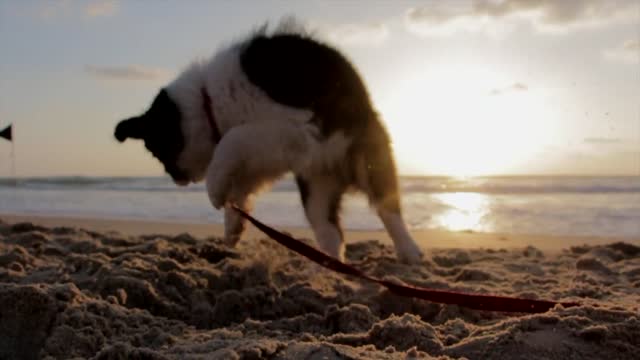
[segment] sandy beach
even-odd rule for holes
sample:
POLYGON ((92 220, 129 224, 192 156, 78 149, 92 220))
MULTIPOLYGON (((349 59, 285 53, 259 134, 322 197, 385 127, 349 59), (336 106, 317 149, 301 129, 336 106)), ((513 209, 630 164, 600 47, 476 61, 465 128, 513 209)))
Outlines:
MULTIPOLYGON (((498 294, 528 298, 581 302, 581 306, 569 308, 558 306, 546 313, 531 315, 479 311, 396 296, 376 286, 330 272, 285 249, 251 229, 236 249, 227 248, 220 239, 221 227, 212 225, 9 215, 0 216, 0 359, 64 359, 68 358, 129 359, 395 359, 416 358, 527 359, 634 358, 640 351, 640 242, 635 238, 624 242, 614 239, 485 234, 468 232, 424 231, 415 234, 427 253, 425 262, 416 266, 397 263, 386 235, 381 232, 348 232, 347 261, 370 275, 419 286, 484 294, 498 294)), ((285 229, 299 238, 309 238, 307 229, 285 229)))

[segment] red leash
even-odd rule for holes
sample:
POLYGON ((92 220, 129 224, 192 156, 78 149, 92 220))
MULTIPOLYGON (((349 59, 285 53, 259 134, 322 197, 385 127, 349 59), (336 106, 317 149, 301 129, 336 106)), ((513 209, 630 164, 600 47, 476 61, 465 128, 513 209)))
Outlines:
POLYGON ((201 94, 203 98, 203 109, 205 112, 212 134, 212 139, 214 144, 218 144, 221 139, 221 135, 215 119, 215 117, 212 108, 212 101, 205 87, 201 87, 201 94))
POLYGON ((369 276, 357 269, 334 258, 292 237, 282 233, 260 222, 239 208, 234 204, 233 208, 260 230, 267 235, 282 245, 331 270, 344 274, 353 276, 382 285, 397 295, 416 298, 438 303, 457 305, 473 309, 490 311, 532 313, 540 313, 545 312, 559 304, 565 307, 579 306, 576 302, 558 302, 542 300, 534 300, 501 296, 470 294, 417 287, 409 285, 401 285, 369 276))

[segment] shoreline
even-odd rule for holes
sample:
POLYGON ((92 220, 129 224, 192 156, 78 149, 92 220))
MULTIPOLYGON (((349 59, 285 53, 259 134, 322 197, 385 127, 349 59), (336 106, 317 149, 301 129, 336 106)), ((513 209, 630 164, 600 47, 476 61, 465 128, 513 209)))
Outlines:
MULTIPOLYGON (((604 237, 537 235, 471 232, 467 231, 458 232, 436 229, 410 231, 421 247, 426 248, 462 248, 466 249, 489 248, 523 248, 529 246, 533 246, 542 250, 558 250, 573 246, 588 245, 592 246, 606 244, 614 242, 624 242, 640 246, 640 238, 618 238, 604 237)), ((28 222, 48 227, 70 227, 86 229, 101 232, 115 231, 126 235, 135 236, 146 234, 154 234, 177 235, 181 233, 188 233, 195 237, 204 238, 214 236, 223 236, 224 228, 222 224, 215 224, 193 223, 181 221, 108 218, 104 219, 90 217, 32 214, 0 213, 0 220, 10 223, 28 222)), ((388 235, 384 230, 344 230, 347 243, 369 240, 377 240, 387 244, 392 243, 388 235)), ((291 233, 294 237, 303 238, 314 238, 311 229, 302 227, 286 227, 275 226, 275 228, 291 233)), ((249 224, 243 238, 265 238, 264 234, 249 224)))

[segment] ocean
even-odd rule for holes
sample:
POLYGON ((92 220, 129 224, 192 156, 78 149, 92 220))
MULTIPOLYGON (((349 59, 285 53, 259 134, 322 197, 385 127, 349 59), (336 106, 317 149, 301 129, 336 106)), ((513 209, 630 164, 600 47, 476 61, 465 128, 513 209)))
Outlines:
MULTIPOLYGON (((481 177, 461 178, 439 177, 401 177, 402 203, 405 218, 411 229, 442 229, 458 231, 490 232, 520 234, 594 236, 613 238, 640 238, 640 177, 513 176, 509 177, 481 177)), ((179 188, 167 177, 45 177, 39 178, 0 179, 0 214, 25 214, 98 218, 154 220, 189 223, 223 223, 223 214, 210 206, 203 183, 179 188)), ((285 178, 274 185, 271 191, 259 194, 254 213, 260 220, 275 226, 307 226, 295 183, 291 178, 285 178)), ((382 225, 362 195, 350 194, 344 198, 342 217, 344 228, 354 230, 382 230, 382 225)))

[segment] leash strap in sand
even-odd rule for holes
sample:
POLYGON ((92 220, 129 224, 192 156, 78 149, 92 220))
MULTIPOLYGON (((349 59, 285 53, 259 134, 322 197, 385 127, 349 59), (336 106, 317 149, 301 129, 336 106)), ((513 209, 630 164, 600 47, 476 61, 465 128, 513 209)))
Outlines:
POLYGON ((260 222, 236 206, 232 207, 265 234, 289 249, 327 268, 336 272, 356 277, 382 285, 395 294, 402 296, 417 298, 437 303, 456 305, 479 310, 506 312, 535 313, 545 312, 559 304, 565 307, 579 306, 579 303, 567 302, 558 302, 542 300, 535 300, 492 295, 470 294, 397 284, 392 282, 372 277, 351 266, 340 261, 296 239, 260 222))

